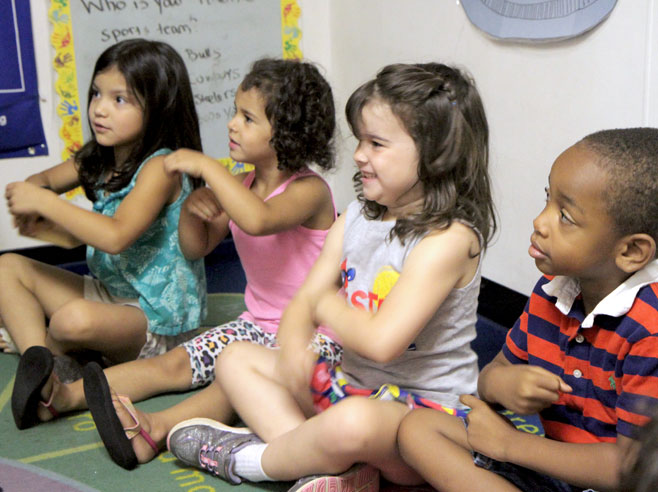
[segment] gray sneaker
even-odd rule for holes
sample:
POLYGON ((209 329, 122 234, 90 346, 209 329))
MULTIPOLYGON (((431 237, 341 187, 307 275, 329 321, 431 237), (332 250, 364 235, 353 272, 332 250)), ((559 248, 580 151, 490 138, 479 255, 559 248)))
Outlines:
POLYGON ((379 488, 379 470, 367 464, 356 464, 345 472, 339 475, 313 475, 299 479, 288 492, 378 492, 379 488))
POLYGON ((260 439, 247 428, 230 427, 220 422, 203 418, 197 418, 184 421, 172 428, 167 437, 167 448, 177 458, 187 464, 207 471, 223 479, 232 484, 239 484, 243 481, 234 471, 235 462, 234 453, 249 445, 263 443, 260 439))

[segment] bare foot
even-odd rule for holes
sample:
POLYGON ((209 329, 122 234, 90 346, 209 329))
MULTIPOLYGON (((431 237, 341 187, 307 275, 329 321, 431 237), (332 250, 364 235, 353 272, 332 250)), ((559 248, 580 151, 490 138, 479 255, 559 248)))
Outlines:
POLYGON ((7 330, 7 329, 0 325, 0 351, 7 353, 18 353, 18 350, 7 330))
MULTIPOLYGON (((87 406, 81 379, 72 383, 62 383, 54 372, 51 375, 41 391, 41 401, 46 403, 52 398, 50 405, 60 416, 65 413, 77 410, 82 410, 87 408, 87 406)), ((44 422, 56 418, 51 411, 47 409, 45 405, 39 404, 37 411, 37 415, 40 421, 44 422)))
MULTIPOLYGON (((125 430, 132 428, 137 424, 140 425, 133 430, 139 431, 140 428, 152 437, 160 449, 162 448, 164 439, 158 439, 150 433, 154 427, 153 415, 141 411, 134 407, 130 408, 135 417, 131 415, 126 405, 132 405, 126 397, 122 397, 124 402, 120 401, 119 396, 112 388, 110 388, 113 404, 118 417, 125 430)), ((155 458, 157 454, 141 434, 138 434, 130 440, 139 463, 145 463, 150 461, 155 458)))
POLYGON ((54 372, 51 372, 48 380, 41 390, 41 402, 39 402, 37 409, 37 415, 40 421, 45 422, 55 418, 54 414, 48 409, 45 403, 49 402, 50 406, 55 412, 60 413, 56 406, 55 401, 60 388, 62 386, 54 372))

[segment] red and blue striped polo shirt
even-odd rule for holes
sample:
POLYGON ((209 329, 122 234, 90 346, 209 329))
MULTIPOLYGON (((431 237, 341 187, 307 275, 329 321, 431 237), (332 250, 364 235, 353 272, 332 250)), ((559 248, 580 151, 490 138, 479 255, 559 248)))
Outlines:
POLYGON ((636 427, 646 424, 651 408, 658 406, 658 277, 658 265, 654 261, 650 266, 635 274, 599 303, 590 315, 586 317, 576 281, 569 283, 566 277, 543 277, 536 285, 522 315, 508 334, 503 353, 511 363, 537 365, 555 373, 574 389, 571 394, 563 393, 558 401, 540 413, 546 435, 556 440, 577 443, 614 442, 618 434, 634 438, 636 427))

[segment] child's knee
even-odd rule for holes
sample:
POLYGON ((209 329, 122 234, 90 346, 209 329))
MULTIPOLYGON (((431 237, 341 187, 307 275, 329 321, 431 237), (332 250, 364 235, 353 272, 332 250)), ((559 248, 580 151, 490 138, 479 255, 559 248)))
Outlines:
POLYGON ((158 371, 160 375, 164 375, 173 381, 175 380, 186 381, 188 385, 191 384, 192 370, 189 356, 185 348, 179 346, 161 355, 148 359, 148 363, 154 365, 150 370, 158 371))
POLYGON ((67 303, 52 314, 48 328, 50 337, 59 342, 63 342, 84 340, 92 336, 92 331, 94 314, 88 302, 83 299, 77 299, 67 303))
POLYGON ((215 366, 215 373, 216 379, 219 378, 222 373, 230 374, 231 372, 236 370, 236 367, 241 366, 241 370, 246 369, 245 361, 249 360, 249 357, 248 353, 253 343, 249 342, 236 341, 228 345, 218 354, 215 366))
POLYGON ((463 437, 465 440, 465 427, 462 419, 439 411, 427 408, 420 408, 412 411, 405 416, 400 425, 398 431, 398 444, 403 455, 418 447, 420 443, 425 442, 430 436, 434 443, 438 445, 443 442, 460 443, 463 437))
POLYGON ((424 433, 426 435, 428 431, 427 420, 427 413, 433 411, 428 409, 418 409, 410 412, 405 416, 400 425, 398 432, 398 441, 401 451, 415 445, 424 433))
POLYGON ((334 451, 341 455, 357 453, 366 448, 381 437, 381 415, 374 411, 375 409, 368 399, 361 397, 349 397, 334 407, 333 418, 325 420, 326 424, 322 432, 325 436, 321 441, 328 444, 328 452, 334 451), (345 439, 336 439, 337 432, 346 437, 345 439))
POLYGON ((19 277, 26 271, 29 260, 26 258, 20 255, 12 253, 8 253, 0 255, 0 278, 6 281, 8 279, 12 277, 19 277))

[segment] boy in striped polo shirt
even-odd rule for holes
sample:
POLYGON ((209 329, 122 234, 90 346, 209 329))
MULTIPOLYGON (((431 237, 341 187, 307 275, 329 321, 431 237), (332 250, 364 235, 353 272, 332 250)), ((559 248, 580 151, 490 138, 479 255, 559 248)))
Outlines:
POLYGON ((427 409, 414 410, 405 419, 397 436, 404 459, 438 490, 499 491, 517 490, 532 491, 614 490, 618 487, 620 470, 639 427, 646 423, 652 408, 658 405, 658 261, 655 254, 658 237, 658 129, 638 128, 601 131, 588 136, 558 156, 550 172, 545 208, 535 220, 529 253, 544 276, 539 280, 519 320, 509 332, 503 350, 482 370, 477 387, 481 400, 467 394, 460 399, 472 409, 465 421, 427 409), (547 438, 518 431, 488 405, 500 405, 520 414, 540 413, 547 438))

